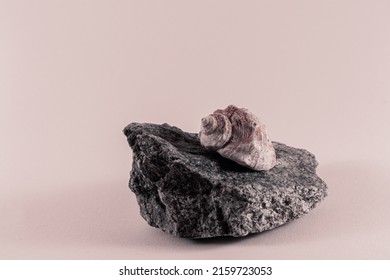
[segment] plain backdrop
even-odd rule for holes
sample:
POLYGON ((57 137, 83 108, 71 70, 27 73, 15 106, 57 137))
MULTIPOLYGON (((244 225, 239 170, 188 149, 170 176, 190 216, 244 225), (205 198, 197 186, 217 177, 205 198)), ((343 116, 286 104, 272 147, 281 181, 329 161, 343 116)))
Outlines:
POLYGON ((0 0, 0 259, 390 259, 390 148, 390 2, 386 0, 369 1, 343 0, 314 1, 310 0, 250 1, 205 0, 199 1, 110 1, 0 0), (243 238, 218 238, 196 241, 173 237, 147 225, 140 215, 134 194, 128 189, 132 153, 121 130, 130 122, 168 123, 190 132, 198 132, 202 116, 231 104, 248 108, 266 124, 271 139, 313 152, 319 163, 318 174, 329 185, 329 196, 309 214, 280 228, 243 238))

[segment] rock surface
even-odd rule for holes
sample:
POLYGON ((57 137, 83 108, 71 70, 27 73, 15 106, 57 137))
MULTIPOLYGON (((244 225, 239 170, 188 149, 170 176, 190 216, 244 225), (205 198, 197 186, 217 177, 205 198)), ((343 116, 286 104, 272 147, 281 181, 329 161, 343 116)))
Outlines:
POLYGON ((175 236, 193 238, 204 238, 220 236, 233 236, 238 237, 271 229, 298 218, 307 213, 327 196, 327 186, 316 174, 317 163, 314 156, 306 150, 293 148, 273 141, 277 158, 277 165, 269 171, 254 171, 222 157, 218 153, 205 150, 201 145, 197 134, 184 132, 178 128, 166 124, 162 125, 131 123, 123 131, 133 152, 133 163, 129 185, 130 189, 135 193, 142 217, 151 225, 175 236))

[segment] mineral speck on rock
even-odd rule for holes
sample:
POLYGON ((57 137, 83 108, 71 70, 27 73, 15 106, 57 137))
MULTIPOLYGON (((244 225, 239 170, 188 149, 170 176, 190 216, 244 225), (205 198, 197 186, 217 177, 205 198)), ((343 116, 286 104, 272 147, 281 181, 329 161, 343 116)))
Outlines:
POLYGON ((273 141, 277 160, 276 166, 267 171, 255 171, 240 165, 202 147, 197 134, 184 132, 178 128, 165 124, 161 125, 133 123, 123 129, 133 153, 133 164, 130 176, 129 188, 135 193, 142 217, 151 225, 177 237, 198 238, 206 238, 220 236, 233 236, 238 237, 271 229, 298 218, 307 213, 327 196, 327 186, 316 174, 317 162, 312 154, 305 150, 293 148, 273 141))

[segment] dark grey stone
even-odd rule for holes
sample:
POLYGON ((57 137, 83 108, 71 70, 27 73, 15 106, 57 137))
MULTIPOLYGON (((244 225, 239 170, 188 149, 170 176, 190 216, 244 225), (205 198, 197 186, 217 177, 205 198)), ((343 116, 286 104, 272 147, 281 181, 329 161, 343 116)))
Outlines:
POLYGON ((222 157, 216 153, 206 151, 200 144, 197 134, 184 132, 178 128, 165 124, 161 125, 132 123, 123 130, 133 151, 133 163, 129 186, 136 196, 142 217, 151 225, 175 236, 193 238, 204 238, 220 236, 233 236, 238 237, 271 229, 298 218, 307 213, 327 196, 327 186, 316 174, 317 162, 312 154, 305 150, 293 148, 273 141, 277 157, 277 165, 269 171, 254 171, 222 157))

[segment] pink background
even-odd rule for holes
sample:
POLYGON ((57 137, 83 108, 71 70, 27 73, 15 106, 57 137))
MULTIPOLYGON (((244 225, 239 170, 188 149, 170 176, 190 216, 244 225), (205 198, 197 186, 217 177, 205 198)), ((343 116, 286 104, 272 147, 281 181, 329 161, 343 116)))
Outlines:
POLYGON ((0 259, 181 259, 390 259, 390 253, 390 124, 390 1, 367 1, 209 1, 34 1, 0 1, 0 259), (300 219, 278 229, 241 239, 217 239, 197 241, 176 238, 148 226, 140 216, 134 195, 127 187, 132 153, 121 130, 130 122, 170 123, 190 132, 198 132, 201 117, 230 104, 245 107, 260 117, 267 126, 271 139, 314 152, 319 162, 318 173, 329 184, 329 196, 319 207, 300 219))

